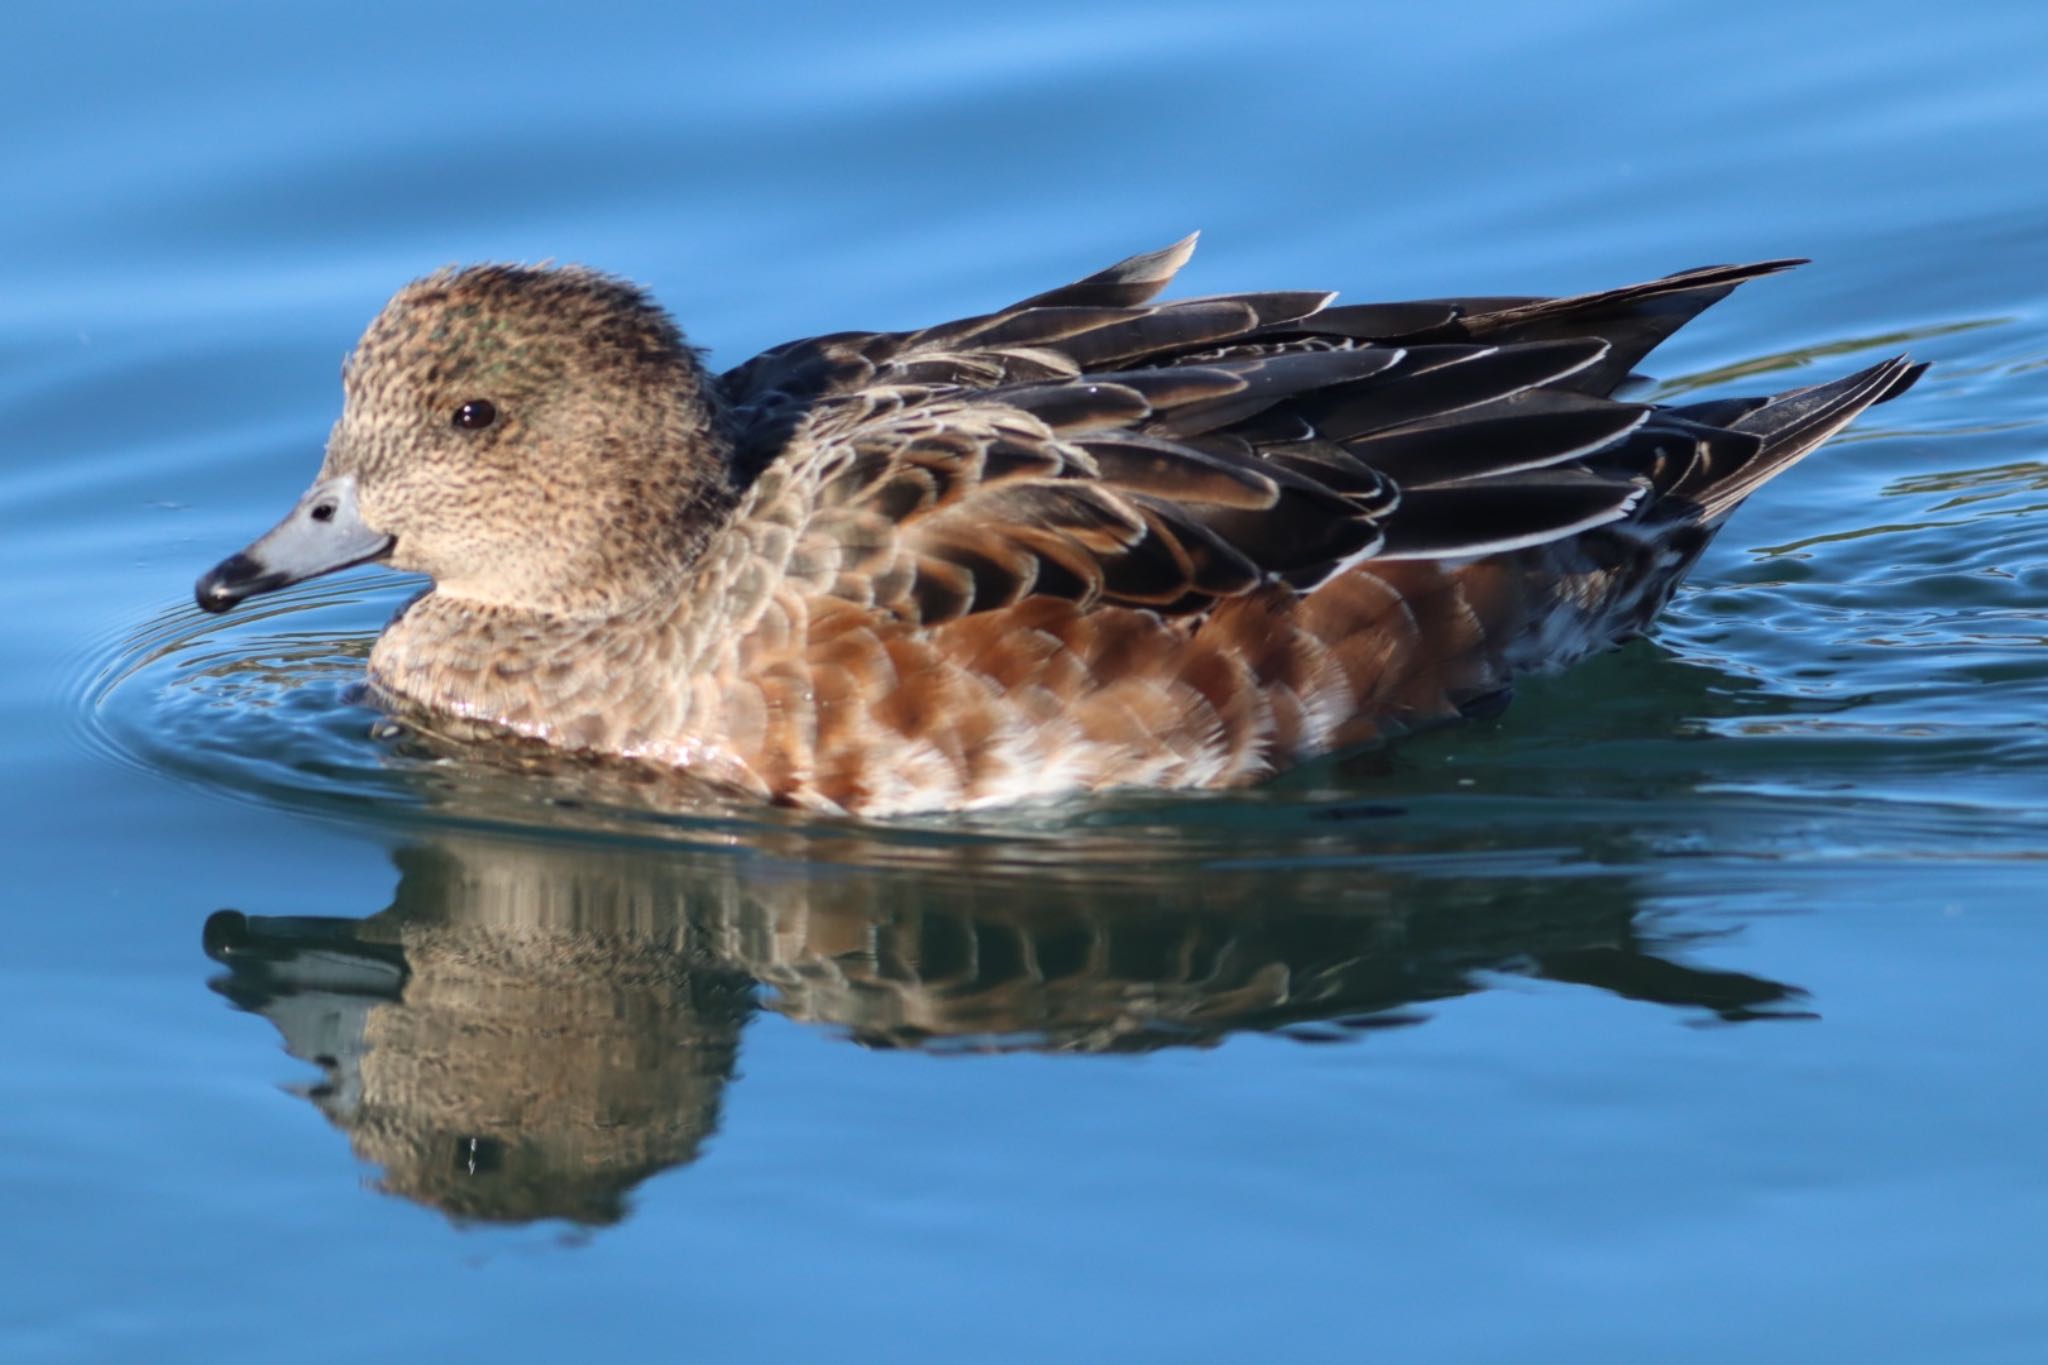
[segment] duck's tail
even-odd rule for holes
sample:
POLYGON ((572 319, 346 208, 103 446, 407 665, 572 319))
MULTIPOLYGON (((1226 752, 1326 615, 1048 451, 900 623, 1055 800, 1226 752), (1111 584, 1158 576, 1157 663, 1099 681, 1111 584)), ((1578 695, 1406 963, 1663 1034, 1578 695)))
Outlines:
POLYGON ((1812 451, 1870 407, 1905 393, 1928 368, 1905 357, 1895 357, 1840 379, 1760 398, 1724 400, 1666 409, 1669 418, 1702 428, 1717 428, 1751 440, 1700 442, 1697 457, 1667 482, 1655 479, 1657 499, 1714 528, 1758 488, 1812 451))
MULTIPOLYGON (((1658 409, 1606 473, 1632 475, 1650 486, 1630 517, 1522 553, 1514 559, 1523 591, 1513 596, 1521 614, 1505 613, 1492 625, 1508 643, 1502 652, 1508 673, 1552 669, 1636 635, 1647 627, 1734 509, 1770 479, 1812 451, 1869 407, 1901 394, 1919 378, 1926 366, 1898 356, 1837 380, 1766 397, 1723 400, 1658 409)), ((1455 572, 1469 579, 1489 572, 1484 563, 1455 572)))

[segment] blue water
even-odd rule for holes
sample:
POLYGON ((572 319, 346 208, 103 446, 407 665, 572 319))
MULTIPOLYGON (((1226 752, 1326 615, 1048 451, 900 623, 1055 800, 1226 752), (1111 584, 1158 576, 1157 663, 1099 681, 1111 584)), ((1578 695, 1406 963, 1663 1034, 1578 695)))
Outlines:
POLYGON ((2048 965, 2048 234, 2048 12, 2033 4, 1060 4, 981 16, 940 4, 734 9, 15 5, 0 70, 0 567, 14 590, 0 649, 0 872, 9 891, 0 964, 0 1359, 11 1362, 558 1359, 1707 1361, 1734 1358, 2038 1362, 2048 1351, 2043 965, 2048 965), (1816 264, 1745 288, 1653 358, 1665 393, 1789 387, 1907 348, 1935 369, 1740 513, 1649 641, 1528 688, 1505 716, 1306 771, 1264 791, 875 830, 740 809, 678 816, 440 761, 380 738, 350 689, 370 637, 411 585, 367 571, 204 620, 187 603, 193 576, 271 522, 307 483, 338 404, 337 361, 392 288, 451 260, 579 259, 649 283, 721 364, 799 334, 930 323, 1031 293, 1201 227, 1182 291, 1335 286, 1355 298, 1588 290, 1701 263, 1804 254, 1816 264))

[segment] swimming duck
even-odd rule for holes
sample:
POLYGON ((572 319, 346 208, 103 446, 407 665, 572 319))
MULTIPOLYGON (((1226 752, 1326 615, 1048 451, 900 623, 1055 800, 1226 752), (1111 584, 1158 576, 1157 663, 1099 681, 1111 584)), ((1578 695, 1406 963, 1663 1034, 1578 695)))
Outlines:
POLYGON ((1152 302, 1194 250, 1191 238, 994 312, 910 332, 836 334, 782 345, 716 377, 648 294, 590 269, 489 265, 445 270, 404 287, 372 322, 344 369, 345 404, 317 480, 282 523, 198 581, 197 602, 210 612, 328 571, 378 561, 434 580, 383 632, 368 662, 371 693, 400 716, 463 738, 517 737, 596 758, 681 770, 730 792, 825 811, 880 815, 998 806, 1118 787, 1215 788, 1248 784, 1308 759, 1499 705, 1517 674, 1559 667, 1641 632, 1735 506, 1873 404, 1903 393, 1925 368, 1894 358, 1829 383, 1764 397, 1661 406, 1614 397, 1650 349, 1740 283, 1801 262, 1709 267, 1576 298, 1467 298, 1340 306, 1325 292, 1265 292, 1152 302))

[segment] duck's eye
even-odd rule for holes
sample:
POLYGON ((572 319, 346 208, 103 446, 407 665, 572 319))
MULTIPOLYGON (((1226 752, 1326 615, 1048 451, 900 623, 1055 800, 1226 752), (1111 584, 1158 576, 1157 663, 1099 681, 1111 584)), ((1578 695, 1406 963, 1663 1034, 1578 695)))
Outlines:
POLYGON ((459 428, 473 430, 485 428, 492 424, 497 415, 495 405, 488 400, 476 399, 466 402, 457 409, 453 417, 453 424, 459 428))

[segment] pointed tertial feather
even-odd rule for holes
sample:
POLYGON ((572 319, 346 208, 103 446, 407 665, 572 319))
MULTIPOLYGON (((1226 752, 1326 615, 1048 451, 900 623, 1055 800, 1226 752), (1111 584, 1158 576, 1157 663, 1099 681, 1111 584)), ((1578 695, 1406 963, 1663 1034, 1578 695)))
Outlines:
POLYGON ((1055 433, 1067 434, 1098 430, 1121 430, 1141 421, 1152 414, 1152 405, 1137 389, 1105 378, 1101 381, 1045 384, 996 389, 988 394, 991 400, 1035 417, 1055 433))
POLYGON ((1114 382, 1126 385, 1144 396, 1155 415, 1192 406, 1204 406, 1243 394, 1249 386, 1244 376, 1230 367, 1214 366, 1174 365, 1160 368, 1116 371, 1111 377, 1114 382))
POLYGON ((1318 316, 1338 296, 1332 291, 1262 291, 1208 296, 1175 301, 1171 307, 1230 303, 1243 305, 1251 310, 1252 322, 1249 332, 1314 329, 1317 324, 1307 320, 1318 316))
POLYGON ((1075 306, 1124 308, 1143 305, 1157 295, 1191 257, 1200 235, 1195 232, 1168 247, 1134 256, 1078 281, 1023 300, 1019 307, 1075 306))
POLYGON ((1020 306, 1004 312, 949 322, 907 335, 904 349, 985 349, 1046 346, 1101 327, 1130 319, 1134 314, 1127 308, 1063 306, 1042 307, 1020 306))
POLYGON ((1346 448, 1352 457, 1411 490, 1550 467, 1591 455, 1636 430, 1647 420, 1651 409, 1636 405, 1587 402, 1583 407, 1525 411, 1512 400, 1461 414, 1461 420, 1390 430, 1351 442, 1346 448))
POLYGON ((1374 557, 1382 559, 1469 558, 1541 544, 1618 520, 1629 512, 1644 492, 1640 487, 1579 474, 1532 474, 1404 492, 1399 508, 1385 520, 1385 543, 1374 557))
POLYGON ((1802 260, 1786 259, 1739 265, 1705 267, 1622 288, 1566 298, 1519 301, 1504 307, 1467 309, 1459 325, 1473 339, 1518 343, 1593 336, 1608 342, 1609 350, 1603 358, 1572 377, 1565 387, 1592 394, 1611 394, 1650 351, 1741 283, 1806 263, 1802 260))
MULTIPOLYGON (((1328 397, 1303 401, 1297 409, 1319 437, 1346 442, 1368 434, 1469 409, 1560 380, 1598 361, 1606 352, 1606 343, 1596 339, 1574 339, 1475 351, 1461 356, 1455 362, 1413 372, 1405 362, 1376 380, 1328 397)), ((1420 367, 1435 359, 1434 348, 1417 348, 1408 357, 1420 367)))
POLYGON ((1652 280, 1586 294, 1551 298, 1487 299, 1455 300, 1465 314, 1468 329, 1499 333, 1528 322, 1565 317, 1589 319, 1608 311, 1629 308, 1654 299, 1703 290, 1727 287, 1809 263, 1805 258, 1784 258, 1751 263, 1697 267, 1652 280))
POLYGON ((967 354, 913 354, 893 360, 878 369, 876 378, 881 382, 911 385, 986 388, 1023 376, 1012 375, 1008 353, 998 351, 967 354))
POLYGON ((1061 435, 1098 430, 1135 428, 1155 414, 1190 406, 1209 404, 1244 393, 1247 381, 1226 368, 1177 366, 1167 368, 1108 372, 1082 381, 1006 387, 989 391, 990 399, 1032 414, 1061 435))
MULTIPOLYGON (((1237 424, 1286 400, 1306 394, 1332 390, 1367 379, 1396 365, 1405 354, 1397 348, 1360 348, 1354 349, 1289 352, 1202 367, 1198 372, 1227 374, 1238 380, 1234 391, 1157 406, 1165 410, 1145 428, 1153 434, 1175 437, 1197 435, 1237 424)), ((1159 372, 1169 375, 1179 372, 1179 366, 1159 372)))
POLYGON ((1085 369, 1110 367, 1156 353, 1191 348, 1244 333, 1255 323, 1257 315, 1252 307, 1235 299, 1169 305, 1129 315, 1118 321, 1063 340, 1058 349, 1085 369))
POLYGON ((1349 305, 1323 308, 1314 314, 1312 323, 1298 328, 1280 324, 1263 329, 1266 334, 1311 331, 1315 334, 1366 340, 1398 341, 1443 329, 1459 316, 1459 309, 1447 302, 1420 301, 1414 302, 1349 305))

